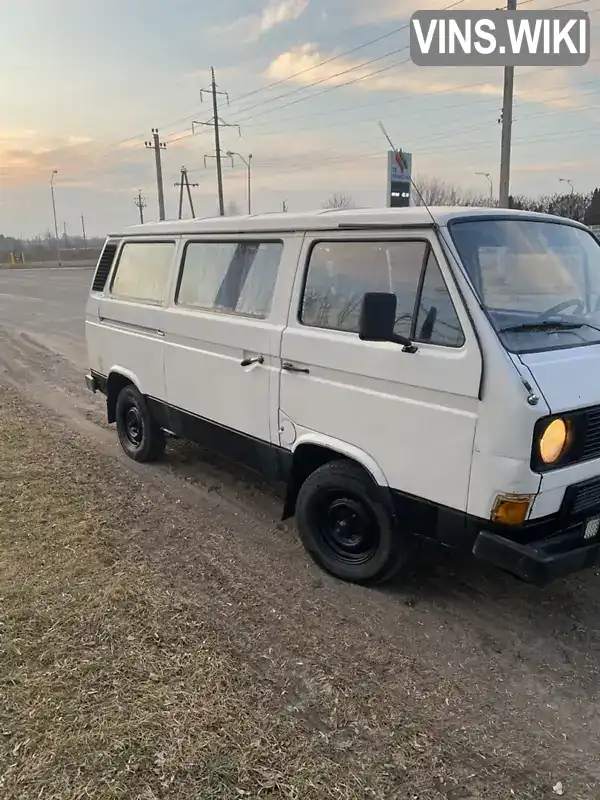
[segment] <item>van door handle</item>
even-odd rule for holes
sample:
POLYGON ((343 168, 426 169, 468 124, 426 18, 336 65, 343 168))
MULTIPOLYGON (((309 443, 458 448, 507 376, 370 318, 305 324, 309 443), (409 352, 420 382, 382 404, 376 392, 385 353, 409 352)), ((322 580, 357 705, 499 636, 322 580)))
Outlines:
POLYGON ((294 364, 288 361, 284 361, 282 364, 282 369, 286 371, 300 373, 309 374, 310 370, 308 368, 295 366, 294 364))
POLYGON ((156 332, 159 337, 164 337, 165 335, 164 331, 160 330, 157 330, 156 332))
POLYGON ((240 363, 241 367, 246 367, 256 363, 257 364, 264 364, 264 358, 261 354, 260 356, 249 358, 243 359, 240 363))

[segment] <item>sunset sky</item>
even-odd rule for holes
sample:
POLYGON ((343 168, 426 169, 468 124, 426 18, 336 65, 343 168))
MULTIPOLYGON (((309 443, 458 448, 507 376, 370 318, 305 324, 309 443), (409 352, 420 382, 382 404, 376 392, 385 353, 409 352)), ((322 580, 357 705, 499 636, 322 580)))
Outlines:
MULTIPOLYGON (((198 217, 213 214, 217 209, 214 159, 204 168, 203 156, 215 152, 209 127, 192 137, 190 123, 212 118, 208 95, 200 103, 200 89, 210 85, 210 66, 215 66, 219 88, 230 93, 230 107, 223 96, 219 116, 242 127, 222 130, 222 147, 253 155, 253 211, 274 211, 287 199, 290 211, 319 206, 333 191, 350 193, 359 205, 385 205, 386 147, 377 123, 381 118, 398 145, 413 153, 413 172, 420 176, 433 176, 487 192, 487 183, 474 172, 491 172, 497 192, 502 84, 501 69, 420 68, 409 62, 408 29, 399 30, 417 8, 445 8, 451 0, 255 0, 219 2, 189 0, 0 0, 0 21, 3 38, 0 54, 0 232, 9 235, 43 235, 52 224, 50 177, 55 168, 58 221, 75 234, 84 213, 89 233, 102 235, 137 221, 134 197, 140 188, 146 197, 148 220, 158 217, 153 153, 143 146, 155 126, 168 145, 163 160, 168 217, 177 215, 177 190, 173 187, 182 164, 189 168, 198 217), (385 37, 321 66, 315 65, 380 37, 385 37)), ((592 18, 592 58, 586 67, 516 70, 512 188, 514 194, 561 191, 560 177, 570 178, 578 191, 600 186, 600 48, 600 0, 576 3, 592 18)), ((224 163, 225 199, 246 210, 245 169, 238 161, 234 169, 224 163)), ((528 10, 567 7, 558 0, 529 0, 528 10)), ((459 8, 496 8, 499 0, 467 0, 459 8)))

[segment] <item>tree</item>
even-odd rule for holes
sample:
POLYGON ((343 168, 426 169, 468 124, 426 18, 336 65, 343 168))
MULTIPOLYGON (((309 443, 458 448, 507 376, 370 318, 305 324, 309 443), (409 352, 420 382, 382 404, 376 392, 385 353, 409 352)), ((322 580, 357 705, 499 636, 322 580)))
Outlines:
POLYGON ((323 203, 323 208, 328 210, 333 209, 338 209, 342 210, 347 209, 352 209, 356 208, 356 204, 351 196, 343 193, 335 193, 323 203))
POLYGON ((593 193, 581 193, 569 192, 567 193, 556 193, 552 195, 544 195, 534 198, 523 196, 511 196, 509 203, 510 207, 516 209, 556 215, 582 222, 589 218, 589 213, 593 204, 593 193))
POLYGON ((419 206, 424 203, 429 206, 470 206, 483 207, 496 206, 498 202, 485 195, 481 195, 453 184, 445 182, 435 177, 424 177, 415 178, 414 181, 417 191, 413 191, 413 200, 415 205, 419 206))
POLYGON ((593 192, 590 203, 587 209, 583 220, 586 225, 600 225, 600 189, 596 188, 593 192))
POLYGON ((225 211, 225 216, 237 216, 241 214, 237 201, 233 200, 228 202, 225 211))

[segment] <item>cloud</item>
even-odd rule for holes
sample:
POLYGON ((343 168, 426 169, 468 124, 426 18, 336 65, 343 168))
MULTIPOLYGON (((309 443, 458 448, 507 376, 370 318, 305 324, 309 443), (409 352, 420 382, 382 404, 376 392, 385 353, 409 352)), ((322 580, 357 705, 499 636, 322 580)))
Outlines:
POLYGON ((63 186, 71 187, 88 185, 88 177, 93 174, 95 183, 101 183, 105 178, 109 179, 116 169, 126 170, 145 159, 145 152, 139 153, 130 151, 120 152, 116 149, 108 151, 104 148, 90 147, 92 140, 86 137, 68 136, 61 139, 56 138, 36 141, 33 136, 24 141, 25 136, 18 140, 14 136, 0 131, 0 185, 1 189, 48 185, 53 170, 58 170, 57 180, 63 186))
MULTIPOLYGON (((313 44, 306 43, 281 54, 267 67, 267 76, 273 80, 287 79, 301 85, 308 86, 319 81, 320 87, 342 86, 351 82, 354 89, 370 92, 399 92, 425 96, 438 93, 473 95, 480 95, 500 98, 502 94, 501 69, 488 68, 489 81, 473 80, 473 71, 468 69, 427 68, 417 67, 411 64, 383 64, 363 66, 361 61, 342 57, 322 65, 336 53, 320 53, 313 44), (388 66, 393 67, 378 74, 371 74, 388 66)), ((515 88, 515 97, 522 100, 562 108, 574 107, 579 101, 575 87, 569 93, 574 73, 564 70, 522 72, 515 88)))
POLYGON ((309 6, 309 0, 271 0, 260 13, 245 15, 230 23, 212 28, 212 35, 233 37, 245 43, 256 43, 262 35, 287 22, 293 21, 299 18, 309 6))
POLYGON ((309 0, 274 0, 266 7, 264 8, 261 17, 261 31, 265 32, 283 23, 298 19, 307 8, 309 4, 309 0))

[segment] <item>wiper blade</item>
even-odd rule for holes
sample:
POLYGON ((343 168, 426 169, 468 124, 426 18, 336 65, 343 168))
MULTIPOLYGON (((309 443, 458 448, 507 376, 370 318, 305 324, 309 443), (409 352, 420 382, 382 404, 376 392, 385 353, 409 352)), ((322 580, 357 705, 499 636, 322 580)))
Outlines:
POLYGON ((574 330, 585 326, 595 328, 595 326, 580 322, 576 323, 570 323, 558 321, 545 321, 539 322, 524 323, 503 328, 499 330, 499 333, 535 331, 542 331, 550 329, 567 330, 574 330))

